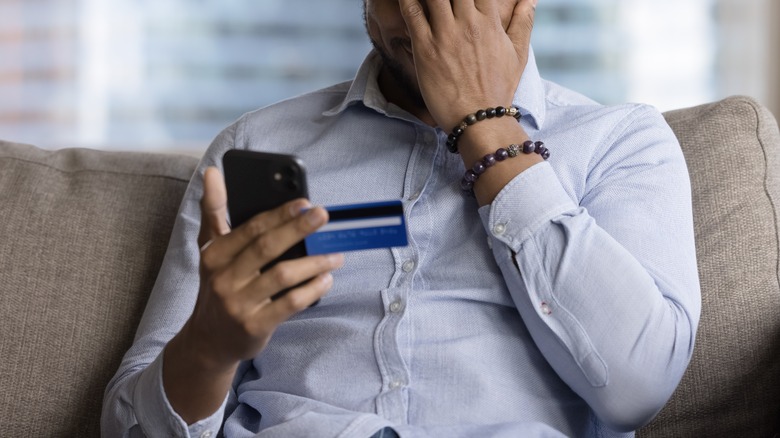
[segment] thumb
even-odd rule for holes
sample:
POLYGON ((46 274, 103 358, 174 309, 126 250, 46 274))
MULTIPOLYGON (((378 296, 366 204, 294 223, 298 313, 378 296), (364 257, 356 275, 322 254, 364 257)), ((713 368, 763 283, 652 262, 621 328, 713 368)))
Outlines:
POLYGON ((198 239, 198 243, 201 248, 206 245, 215 238, 228 233, 231 230, 227 223, 227 195, 224 180, 218 169, 214 167, 208 167, 205 171, 203 177, 203 196, 201 199, 201 226, 198 239))
POLYGON ((518 0, 514 8, 512 16, 507 30, 507 34, 512 42, 514 46, 519 59, 524 67, 527 62, 532 32, 534 24, 535 11, 538 0, 518 0))

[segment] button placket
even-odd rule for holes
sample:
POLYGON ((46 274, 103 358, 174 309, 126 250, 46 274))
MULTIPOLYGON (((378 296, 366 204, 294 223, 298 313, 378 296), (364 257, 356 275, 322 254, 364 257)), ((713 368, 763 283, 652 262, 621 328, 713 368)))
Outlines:
POLYGON ((376 399, 377 413, 388 419, 399 422, 406 418, 408 406, 406 400, 406 392, 397 390, 406 386, 409 379, 405 361, 402 357, 402 352, 406 347, 398 344, 404 341, 404 336, 399 332, 406 307, 408 290, 404 288, 393 288, 383 291, 382 297, 386 313, 380 323, 377 353, 376 357, 382 378, 382 386, 376 399))

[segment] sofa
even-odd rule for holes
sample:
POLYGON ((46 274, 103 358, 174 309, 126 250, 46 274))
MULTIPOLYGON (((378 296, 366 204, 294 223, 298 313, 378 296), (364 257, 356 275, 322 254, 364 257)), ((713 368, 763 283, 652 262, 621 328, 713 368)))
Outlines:
MULTIPOLYGON (((0 141, 0 362, 0 436, 27 437, 98 436, 102 393, 131 342, 163 256, 180 200, 198 161, 194 157, 159 153, 110 152, 81 149, 46 151, 33 146, 0 141)), ((664 114, 680 140, 689 167, 692 184, 695 227, 703 307, 694 356, 679 388, 656 419, 636 433, 641 437, 772 437, 780 431, 780 224, 780 135, 772 113, 748 97, 733 97, 717 102, 664 114)))

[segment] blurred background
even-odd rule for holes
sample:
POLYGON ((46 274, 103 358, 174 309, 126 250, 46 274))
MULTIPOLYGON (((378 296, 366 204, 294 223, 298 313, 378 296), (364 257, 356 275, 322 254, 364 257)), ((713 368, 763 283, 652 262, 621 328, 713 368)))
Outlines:
MULTIPOLYGON (((84 147, 124 150, 162 150, 200 154, 221 129, 244 113, 273 102, 351 78, 370 47, 363 25, 360 0, 0 0, 0 139, 31 143, 45 148, 84 147)), ((603 103, 644 102, 665 110, 700 104, 735 94, 751 95, 780 114, 780 0, 539 0, 533 45, 542 75, 603 103)))

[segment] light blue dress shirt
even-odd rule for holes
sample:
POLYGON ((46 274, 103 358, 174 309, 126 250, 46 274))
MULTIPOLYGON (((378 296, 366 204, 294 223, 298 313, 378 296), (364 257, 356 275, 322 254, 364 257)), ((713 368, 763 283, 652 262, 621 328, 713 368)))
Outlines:
POLYGON ((520 122, 532 139, 545 141, 552 157, 515 177, 490 204, 481 208, 459 188, 464 167, 460 157, 445 150, 446 132, 427 126, 383 97, 376 82, 380 59, 372 52, 351 81, 249 113, 219 135, 205 155, 185 195, 166 256, 134 343, 106 391, 102 423, 104 436, 215 436, 223 422, 226 437, 325 437, 366 438, 388 425, 404 437, 479 437, 628 436, 654 416, 674 391, 690 359, 701 308, 695 254, 689 180, 680 145, 659 112, 645 105, 603 106, 540 78, 532 53, 513 102, 524 114, 520 122), (312 203, 323 205, 402 199, 410 234, 408 247, 347 253, 344 267, 334 273, 334 288, 316 305, 281 325, 262 354, 240 367, 233 390, 215 415, 188 427, 170 407, 161 385, 162 349, 190 316, 198 291, 198 235, 202 172, 207 165, 221 167, 221 154, 232 148, 296 154, 306 162, 312 203))

